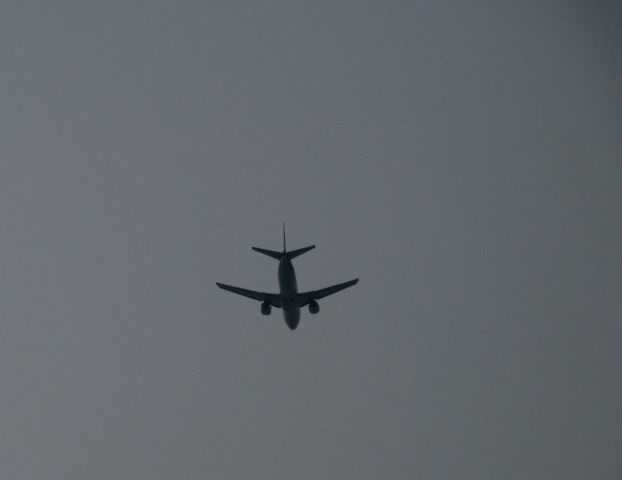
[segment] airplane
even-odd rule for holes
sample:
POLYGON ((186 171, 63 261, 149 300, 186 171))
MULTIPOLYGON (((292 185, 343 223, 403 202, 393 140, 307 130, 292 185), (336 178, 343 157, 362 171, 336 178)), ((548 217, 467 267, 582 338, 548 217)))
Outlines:
POLYGON ((301 307, 308 306, 310 314, 317 314, 319 310, 318 300, 327 296, 333 294, 358 283, 359 278, 318 290, 299 293, 297 287, 296 275, 291 260, 313 249, 314 245, 290 251, 286 249, 285 226, 283 224, 283 251, 279 252, 256 247, 252 247, 253 250, 279 260, 278 279, 281 293, 271 293, 259 292, 224 284, 217 282, 218 288, 262 302, 260 311, 264 315, 270 315, 272 307, 281 308, 287 325, 291 330, 295 330, 299 324, 301 307))

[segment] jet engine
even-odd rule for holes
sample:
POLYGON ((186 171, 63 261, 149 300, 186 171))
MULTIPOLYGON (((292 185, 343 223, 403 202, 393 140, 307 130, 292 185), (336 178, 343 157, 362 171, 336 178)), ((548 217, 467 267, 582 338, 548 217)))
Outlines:
POLYGON ((266 302, 262 302, 261 307, 261 313, 264 315, 270 315, 271 311, 271 306, 270 304, 266 302))
POLYGON ((312 314, 316 314, 319 312, 320 308, 318 303, 316 300, 312 300, 309 304, 309 312, 312 314))

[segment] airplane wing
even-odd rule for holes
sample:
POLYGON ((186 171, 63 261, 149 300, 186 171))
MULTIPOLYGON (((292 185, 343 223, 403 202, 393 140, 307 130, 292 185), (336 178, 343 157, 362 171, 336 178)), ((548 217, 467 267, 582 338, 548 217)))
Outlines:
POLYGON ((307 305, 313 300, 317 300, 335 293, 354 285, 358 283, 359 279, 355 279, 350 281, 338 284, 322 289, 314 291, 299 293, 297 296, 298 303, 301 308, 307 305))
POLYGON ((224 284, 217 282, 217 286, 222 289, 229 291, 233 293, 253 299, 259 301, 264 302, 264 301, 277 308, 281 308, 281 300, 280 295, 276 294, 261 292, 254 291, 224 284))

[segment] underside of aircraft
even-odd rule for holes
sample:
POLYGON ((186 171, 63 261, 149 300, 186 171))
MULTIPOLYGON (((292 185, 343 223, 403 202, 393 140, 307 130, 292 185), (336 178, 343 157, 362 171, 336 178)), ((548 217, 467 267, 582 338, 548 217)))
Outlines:
POLYGON ((280 293, 270 293, 251 290, 217 282, 218 287, 233 293, 261 302, 261 314, 270 315, 272 307, 282 308, 285 320, 290 329, 294 330, 298 326, 300 315, 300 308, 308 306, 310 314, 317 314, 319 310, 318 300, 354 285, 358 283, 358 278, 317 290, 302 292, 298 292, 295 272, 291 260, 313 249, 314 245, 290 251, 287 251, 285 237, 285 228, 283 228, 283 251, 281 252, 255 247, 251 248, 256 251, 279 261, 278 277, 280 289, 280 293))

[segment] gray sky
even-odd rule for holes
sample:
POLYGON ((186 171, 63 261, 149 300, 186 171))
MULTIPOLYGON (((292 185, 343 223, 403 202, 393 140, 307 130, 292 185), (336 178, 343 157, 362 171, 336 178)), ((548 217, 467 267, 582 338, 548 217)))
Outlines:
POLYGON ((4 1, 0 23, 0 136, 0 477, 14 480, 207 479, 586 479, 618 479, 622 474, 622 308, 621 193, 622 175, 622 10, 617 2, 343 2, 79 1, 4 1), (304 312, 299 330, 290 332, 278 311, 264 318, 255 302, 217 290, 215 280, 267 291, 277 290, 275 261, 250 251, 250 245, 279 248, 281 220, 287 221, 291 249, 315 243, 319 248, 295 261, 300 289, 314 289, 359 276, 358 286, 322 301, 318 317, 304 312))

